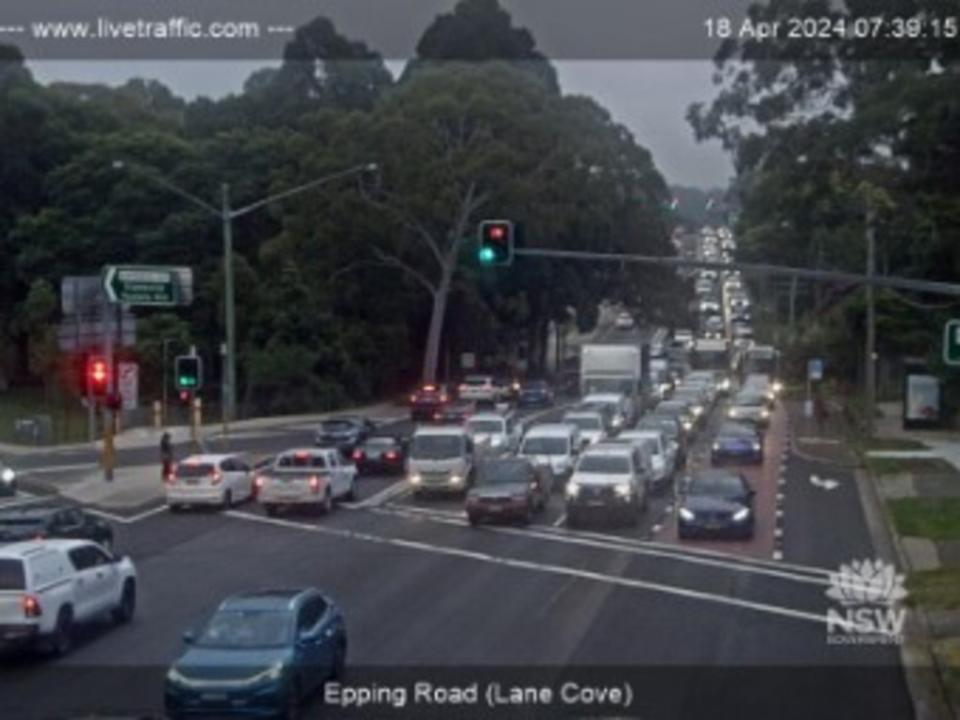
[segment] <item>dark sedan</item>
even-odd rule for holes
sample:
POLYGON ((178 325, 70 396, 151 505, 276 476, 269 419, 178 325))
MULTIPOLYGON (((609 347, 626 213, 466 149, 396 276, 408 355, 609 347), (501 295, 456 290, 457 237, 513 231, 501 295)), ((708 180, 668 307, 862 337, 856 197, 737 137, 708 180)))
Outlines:
POLYGON ((486 460, 478 463, 474 483, 466 498, 466 512, 471 526, 476 526, 481 520, 500 519, 520 520, 525 523, 531 522, 535 513, 545 508, 552 490, 553 480, 552 472, 547 466, 535 465, 526 458, 513 457, 486 460))
POLYGON ((711 448, 711 464, 718 465, 727 461, 756 464, 762 464, 764 456, 762 436, 753 428, 744 424, 734 423, 723 423, 718 430, 711 448))
POLYGON ((749 539, 753 537, 755 524, 753 507, 755 492, 741 474, 725 470, 712 469, 698 472, 688 479, 678 504, 677 516, 678 534, 680 539, 700 537, 730 537, 749 539))
POLYGON ((113 531, 110 525, 103 520, 84 511, 80 506, 64 501, 50 501, 13 506, 0 509, 0 542, 9 543, 34 539, 58 538, 69 539, 82 539, 94 541, 109 549, 113 548, 113 531))
POLYGON ((402 474, 405 468, 406 442, 399 438, 383 436, 369 438, 360 446, 353 451, 352 458, 357 467, 358 471, 361 475, 374 474, 402 474))
POLYGON ((375 427, 374 423, 368 419, 357 417, 335 417, 322 421, 316 436, 316 445, 323 447, 335 447, 346 453, 351 451, 357 446, 364 442, 369 435, 374 431, 375 427))
POLYGON ((554 393, 550 386, 547 382, 540 380, 535 380, 523 383, 520 388, 517 402, 519 407, 548 407, 553 405, 555 400, 554 393))
POLYGON ((233 596, 223 601, 200 631, 184 633, 185 651, 169 668, 164 689, 166 713, 169 718, 176 719, 202 715, 297 718, 305 700, 331 680, 342 677, 346 660, 347 636, 343 615, 333 601, 315 589, 256 591, 233 596))
POLYGON ((478 407, 480 403, 468 400, 466 401, 458 401, 447 405, 435 414, 434 420, 442 424, 464 424, 470 416, 477 412, 478 407))

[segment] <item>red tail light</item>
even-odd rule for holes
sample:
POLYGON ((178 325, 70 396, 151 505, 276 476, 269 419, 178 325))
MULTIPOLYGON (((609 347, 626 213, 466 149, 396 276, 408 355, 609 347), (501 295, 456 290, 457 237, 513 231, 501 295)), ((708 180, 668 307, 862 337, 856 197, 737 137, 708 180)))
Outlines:
POLYGON ((22 606, 25 617, 30 618, 40 617, 43 613, 38 600, 34 595, 25 595, 22 600, 22 606))
POLYGON ((418 398, 419 397, 415 394, 412 394, 410 397, 410 402, 416 402, 418 398))
POLYGON ((361 450, 357 450, 352 453, 352 457, 354 461, 359 461, 364 459, 364 454, 361 450))
POLYGON ((440 402, 444 403, 448 401, 448 396, 445 394, 441 394, 440 398, 440 402))
POLYGON ((434 418, 435 420, 439 420, 442 419, 442 413, 437 412, 437 413, 434 414, 434 418))
POLYGON ((41 532, 36 535, 34 539, 37 540, 43 540, 47 538, 46 534, 41 532))
POLYGON ((384 454, 385 459, 390 460, 394 460, 398 458, 399 456, 397 452, 393 451, 389 451, 384 454))
POLYGON ((320 484, 320 480, 318 476, 314 475, 315 476, 311 476, 309 482, 310 490, 315 493, 319 492, 320 484))
POLYGON ((257 488, 262 488, 265 483, 265 478, 262 476, 256 476, 254 480, 254 486, 257 488))
POLYGON ((222 474, 218 471, 214 471, 211 476, 211 484, 216 485, 220 483, 222 479, 222 474))

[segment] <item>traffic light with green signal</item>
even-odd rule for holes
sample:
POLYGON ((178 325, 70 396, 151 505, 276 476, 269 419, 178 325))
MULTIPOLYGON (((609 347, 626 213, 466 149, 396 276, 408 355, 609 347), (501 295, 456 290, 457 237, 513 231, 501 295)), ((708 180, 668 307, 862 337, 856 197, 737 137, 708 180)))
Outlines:
POLYGON ((200 357, 193 355, 179 356, 175 358, 175 371, 174 375, 176 388, 181 391, 186 391, 190 392, 198 390, 202 387, 202 362, 200 357))
POLYGON ((514 256, 514 225, 512 221, 506 220, 485 220, 480 223, 478 236, 478 260, 481 265, 490 266, 496 265, 505 266, 511 264, 514 256))

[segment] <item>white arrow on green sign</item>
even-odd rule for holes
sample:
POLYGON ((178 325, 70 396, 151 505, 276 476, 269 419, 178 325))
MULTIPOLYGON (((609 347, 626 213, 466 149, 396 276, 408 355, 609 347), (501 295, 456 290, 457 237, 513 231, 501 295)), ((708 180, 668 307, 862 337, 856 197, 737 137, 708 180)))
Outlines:
POLYGON ((104 289, 110 302, 130 305, 147 306, 178 306, 180 298, 178 268, 158 266, 107 266, 104 270, 103 277, 104 289))
POLYGON ((943 355, 944 363, 949 366, 960 366, 960 320, 954 319, 947 322, 945 326, 943 345, 943 355))

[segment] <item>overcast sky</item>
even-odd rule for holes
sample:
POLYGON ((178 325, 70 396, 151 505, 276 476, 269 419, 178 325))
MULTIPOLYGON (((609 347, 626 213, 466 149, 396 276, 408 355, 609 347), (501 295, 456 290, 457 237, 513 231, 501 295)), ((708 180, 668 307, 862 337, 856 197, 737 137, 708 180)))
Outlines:
MULTIPOLYGON (((639 143, 649 148, 660 171, 670 183, 708 188, 726 185, 733 174, 732 163, 717 142, 697 144, 684 117, 690 102, 710 100, 715 91, 710 82, 712 65, 704 60, 675 61, 631 60, 592 60, 587 61, 560 61, 556 64, 564 92, 591 95, 610 110, 614 117, 633 131, 639 143)), ((200 96, 219 97, 240 91, 250 72, 269 64, 264 61, 241 62, 201 61, 157 61, 115 62, 103 61, 32 61, 29 67, 41 82, 55 81, 100 82, 116 86, 135 76, 160 80, 180 96, 190 99, 200 96)), ((394 62, 389 64, 395 73, 403 63, 394 62)))

